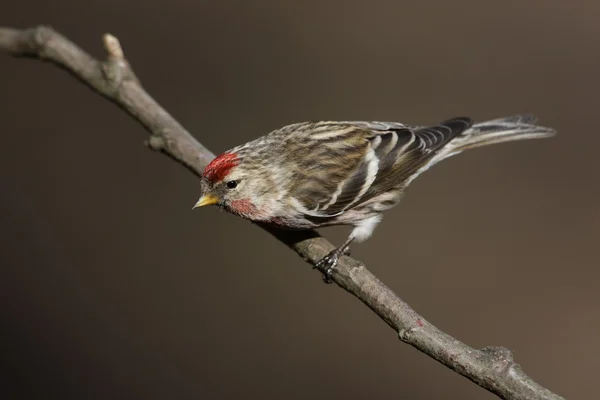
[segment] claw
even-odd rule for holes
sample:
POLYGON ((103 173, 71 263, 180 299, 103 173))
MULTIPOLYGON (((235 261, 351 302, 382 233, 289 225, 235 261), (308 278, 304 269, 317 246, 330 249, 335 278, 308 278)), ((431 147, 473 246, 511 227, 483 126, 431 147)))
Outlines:
POLYGON ((317 262, 313 268, 315 268, 322 272, 324 282, 328 284, 332 282, 331 276, 334 269, 337 265, 340 257, 343 255, 350 255, 350 250, 349 246, 353 241, 354 239, 351 235, 341 246, 334 250, 317 262))
POLYGON ((336 249, 316 263, 314 267, 323 273, 323 281, 328 284, 332 283, 331 277, 333 269, 335 268, 339 260, 340 254, 340 250, 336 249))

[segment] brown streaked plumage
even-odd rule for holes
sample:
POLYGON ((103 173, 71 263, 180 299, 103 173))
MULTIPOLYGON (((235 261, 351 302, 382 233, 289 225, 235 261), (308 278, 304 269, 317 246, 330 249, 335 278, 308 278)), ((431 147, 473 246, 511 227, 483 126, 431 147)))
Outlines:
POLYGON ((333 225, 350 225, 355 226, 347 241, 318 264, 328 277, 340 256, 353 241, 364 241, 370 236, 382 217, 382 213, 398 203, 403 192, 412 180, 439 161, 468 149, 501 142, 548 137, 556 134, 553 129, 536 125, 534 116, 515 116, 477 123, 466 117, 455 118, 432 126, 411 126, 394 122, 336 121, 305 122, 285 126, 257 139, 229 150, 217 157, 206 167, 201 184, 202 195, 196 206, 218 204, 233 213, 248 219, 294 229, 307 229, 333 225))

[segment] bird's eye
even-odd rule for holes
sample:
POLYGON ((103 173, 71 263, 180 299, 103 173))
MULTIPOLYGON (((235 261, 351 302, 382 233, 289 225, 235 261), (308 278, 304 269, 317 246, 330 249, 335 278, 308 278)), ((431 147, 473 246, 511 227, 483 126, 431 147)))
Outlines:
POLYGON ((232 189, 236 188, 237 186, 237 181, 233 180, 231 180, 226 183, 227 188, 232 189))

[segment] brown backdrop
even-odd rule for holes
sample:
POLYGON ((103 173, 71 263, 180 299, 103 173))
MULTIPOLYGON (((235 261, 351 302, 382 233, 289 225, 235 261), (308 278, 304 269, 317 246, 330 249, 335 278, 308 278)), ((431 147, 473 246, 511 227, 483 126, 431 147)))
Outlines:
MULTIPOLYGON (((107 31, 117 35, 146 89, 211 150, 221 151, 288 123, 319 119, 382 119, 424 124, 463 114, 480 120, 530 111, 561 132, 557 138, 494 146, 460 155, 437 166, 415 181, 401 206, 389 213, 371 241, 354 247, 352 252, 428 320, 473 346, 506 345, 533 379, 569 398, 590 398, 597 394, 598 352, 600 195, 598 149, 599 2, 554 0, 483 2, 479 0, 358 2, 104 0, 30 1, 2 5, 1 24, 18 27, 49 23, 96 56, 102 56, 100 36, 107 31)), ((249 223, 213 209, 190 210, 198 195, 198 181, 180 166, 142 146, 146 132, 132 119, 58 68, 35 61, 2 57, 0 61, 2 232, 0 280, 2 331, 0 389, 14 398, 261 398, 438 398, 479 399, 493 396, 397 340, 395 333, 355 299, 334 286, 327 286, 295 254, 249 223)), ((324 230, 337 244, 348 229, 324 230)))

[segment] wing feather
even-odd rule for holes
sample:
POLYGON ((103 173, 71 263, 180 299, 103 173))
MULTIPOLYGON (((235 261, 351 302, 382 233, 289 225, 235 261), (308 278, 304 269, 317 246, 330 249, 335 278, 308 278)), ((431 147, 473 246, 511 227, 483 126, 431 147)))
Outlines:
POLYGON ((471 127, 473 123, 469 118, 461 117, 445 121, 437 125, 412 128, 401 128, 383 135, 397 134, 398 138, 396 145, 385 154, 383 150, 379 153, 380 160, 380 166, 377 178, 365 195, 361 199, 361 203, 391 189, 404 186, 414 174, 427 164, 436 154, 452 140, 471 127))
POLYGON ((414 174, 427 164, 435 154, 453 139, 472 126, 473 122, 468 118, 461 117, 448 120, 434 126, 412 127, 398 123, 378 122, 358 122, 344 123, 339 128, 332 125, 331 130, 339 130, 341 136, 336 136, 335 132, 327 133, 320 131, 309 160, 321 159, 328 154, 334 155, 335 160, 306 168, 304 175, 306 179, 298 185, 301 194, 299 199, 306 207, 308 216, 320 218, 330 218, 340 214, 350 207, 359 205, 378 195, 394 188, 401 187, 414 174), (351 124, 352 130, 346 124, 351 124))

